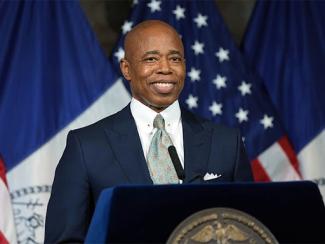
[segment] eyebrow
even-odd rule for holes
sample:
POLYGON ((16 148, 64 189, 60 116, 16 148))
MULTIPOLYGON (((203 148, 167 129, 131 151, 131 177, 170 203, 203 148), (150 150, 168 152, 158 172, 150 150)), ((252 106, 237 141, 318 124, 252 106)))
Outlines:
POLYGON ((180 51, 175 50, 172 50, 168 53, 173 54, 177 54, 181 56, 185 56, 183 55, 182 54, 180 51))
MULTIPOLYGON (((145 52, 146 53, 142 56, 145 57, 147 55, 153 54, 157 55, 161 53, 157 50, 153 50, 149 51, 145 52)), ((174 50, 170 50, 168 54, 170 55, 171 54, 177 54, 181 56, 183 56, 180 51, 174 50)))
POLYGON ((157 50, 153 50, 145 52, 145 55, 144 53, 143 57, 147 55, 153 54, 157 54, 161 53, 157 50))

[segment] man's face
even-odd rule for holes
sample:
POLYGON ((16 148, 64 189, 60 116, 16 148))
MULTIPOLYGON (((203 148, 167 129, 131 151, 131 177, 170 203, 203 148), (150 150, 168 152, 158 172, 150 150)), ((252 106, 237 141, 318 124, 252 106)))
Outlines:
POLYGON ((121 65, 121 69, 126 79, 129 80, 133 97, 158 112, 172 104, 178 97, 184 85, 185 73, 185 63, 183 46, 177 33, 166 27, 157 25, 152 28, 148 28, 138 31, 136 37, 126 49, 126 59, 122 60, 121 65))

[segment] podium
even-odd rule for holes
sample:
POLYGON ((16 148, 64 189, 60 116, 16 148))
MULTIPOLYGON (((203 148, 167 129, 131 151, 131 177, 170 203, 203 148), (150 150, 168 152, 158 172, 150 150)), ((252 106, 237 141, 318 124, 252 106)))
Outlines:
POLYGON ((126 186, 120 186, 104 190, 99 197, 93 218, 90 225, 86 239, 86 243, 165 243, 170 235, 179 223, 194 213, 204 209, 218 207, 233 208, 244 212, 256 218, 266 226, 280 243, 325 243, 325 207, 317 185, 311 182, 301 182, 263 183, 228 183, 197 185, 126 186))

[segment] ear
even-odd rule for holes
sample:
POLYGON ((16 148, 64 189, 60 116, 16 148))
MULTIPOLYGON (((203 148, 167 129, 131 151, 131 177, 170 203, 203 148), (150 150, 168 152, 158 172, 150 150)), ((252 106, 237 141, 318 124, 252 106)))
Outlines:
POLYGON ((130 65, 128 61, 124 58, 122 58, 120 62, 120 68, 123 75, 126 80, 131 80, 130 69, 130 65))

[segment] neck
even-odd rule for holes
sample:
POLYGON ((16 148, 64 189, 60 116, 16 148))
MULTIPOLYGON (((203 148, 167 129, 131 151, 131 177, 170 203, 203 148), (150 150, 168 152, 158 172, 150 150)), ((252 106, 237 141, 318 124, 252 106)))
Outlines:
POLYGON ((159 113, 166 109, 170 104, 167 106, 158 106, 151 103, 147 101, 143 100, 136 99, 142 103, 146 106, 158 113, 159 113))
POLYGON ((158 113, 162 112, 163 110, 167 108, 168 107, 159 107, 152 105, 148 104, 144 104, 153 110, 158 113))

